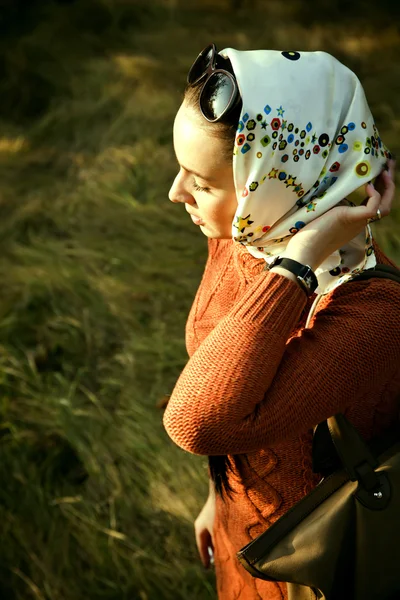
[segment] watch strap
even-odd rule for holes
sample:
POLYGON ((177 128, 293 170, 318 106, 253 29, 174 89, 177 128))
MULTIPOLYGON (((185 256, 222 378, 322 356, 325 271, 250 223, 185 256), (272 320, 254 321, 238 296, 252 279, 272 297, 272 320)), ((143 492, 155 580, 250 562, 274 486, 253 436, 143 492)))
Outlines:
POLYGON ((279 266, 287 270, 295 275, 299 283, 309 297, 315 292, 315 291, 318 286, 318 281, 312 269, 309 265, 304 265, 292 259, 278 256, 274 259, 272 263, 266 267, 268 270, 276 266, 279 266))

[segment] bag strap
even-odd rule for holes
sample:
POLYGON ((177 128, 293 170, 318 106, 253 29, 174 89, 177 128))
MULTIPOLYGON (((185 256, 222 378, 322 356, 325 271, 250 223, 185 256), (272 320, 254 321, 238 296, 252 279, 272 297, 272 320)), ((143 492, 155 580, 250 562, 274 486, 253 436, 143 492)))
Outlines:
MULTIPOLYGON (((367 280, 371 278, 384 278, 393 280, 400 283, 400 270, 395 267, 388 265, 381 264, 377 264, 374 268, 366 270, 356 274, 349 280, 346 283, 353 281, 367 280)), ((316 308, 321 299, 324 297, 324 293, 316 296, 308 314, 305 326, 305 328, 309 328, 310 323, 313 316, 316 308)))
MULTIPOLYGON (((342 464, 350 479, 358 482, 354 495, 360 503, 372 510, 381 510, 387 507, 392 498, 392 490, 387 472, 383 470, 376 470, 381 463, 372 453, 367 444, 361 437, 353 426, 343 414, 339 413, 327 420, 330 433, 337 452, 341 459, 342 464)), ((399 437, 397 437, 395 445, 396 451, 400 451, 399 437)))
POLYGON ((352 481, 361 480, 366 489, 371 489, 377 485, 377 479, 375 475, 374 470, 379 464, 377 460, 361 437, 358 432, 343 414, 340 413, 327 419, 329 431, 336 450, 349 476, 352 481))
POLYGON ((350 281, 366 280, 372 278, 384 278, 393 280, 400 283, 400 271, 398 268, 388 265, 381 264, 377 264, 374 268, 363 271, 354 275, 350 281))
MULTIPOLYGON (((328 475, 343 465, 353 481, 357 479, 362 481, 365 489, 371 489, 377 485, 376 475, 374 478, 374 469, 378 466, 374 455, 356 430, 342 414, 337 414, 316 426, 314 431, 312 453, 313 471, 324 476, 328 475), (359 465, 364 465, 360 472, 359 465)), ((350 281, 367 280, 374 277, 390 279, 400 283, 400 270, 388 265, 378 264, 373 268, 356 274, 350 281)), ((310 311, 310 313, 317 306, 318 295, 310 311)), ((310 315, 305 326, 307 327, 310 320, 310 315)))

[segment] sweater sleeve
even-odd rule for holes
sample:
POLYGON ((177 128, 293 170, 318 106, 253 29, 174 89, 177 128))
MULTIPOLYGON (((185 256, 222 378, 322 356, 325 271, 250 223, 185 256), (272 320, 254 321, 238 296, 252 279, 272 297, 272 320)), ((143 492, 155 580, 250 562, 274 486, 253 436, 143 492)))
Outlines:
POLYGON ((400 303, 398 284, 388 280, 372 280, 348 283, 335 289, 313 319, 312 328, 303 330, 288 341, 306 303, 306 297, 297 284, 278 274, 263 271, 248 288, 243 296, 211 332, 188 361, 176 384, 164 414, 163 423, 168 434, 177 445, 189 452, 202 455, 239 454, 259 450, 304 432, 363 397, 373 386, 377 390, 393 377, 399 365, 400 343, 399 325, 400 303))

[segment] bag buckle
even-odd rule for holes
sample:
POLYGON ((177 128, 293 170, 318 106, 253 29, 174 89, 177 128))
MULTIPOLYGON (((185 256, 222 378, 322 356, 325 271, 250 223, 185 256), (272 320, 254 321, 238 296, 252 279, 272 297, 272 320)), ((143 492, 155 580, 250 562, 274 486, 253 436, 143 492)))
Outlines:
POLYGON ((357 479, 359 484, 355 493, 355 497, 367 508, 375 510, 383 510, 388 504, 391 497, 391 487, 389 478, 385 472, 376 472, 366 460, 354 469, 357 476, 357 479))

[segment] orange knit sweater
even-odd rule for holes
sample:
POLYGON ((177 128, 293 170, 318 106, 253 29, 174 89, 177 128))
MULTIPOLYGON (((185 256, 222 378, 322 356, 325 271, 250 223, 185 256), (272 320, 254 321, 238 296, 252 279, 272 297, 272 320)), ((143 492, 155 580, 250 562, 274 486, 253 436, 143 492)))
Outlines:
MULTIPOLYGON (((188 318, 186 330, 186 344, 190 359, 179 377, 164 414, 164 425, 168 434, 177 445, 189 452, 202 455, 235 454, 247 455, 241 469, 229 474, 229 482, 235 492, 231 499, 217 496, 214 530, 215 564, 219 600, 287 600, 286 585, 255 579, 245 571, 236 558, 236 552, 263 531, 317 484, 319 477, 312 472, 311 449, 313 427, 336 412, 343 412, 366 439, 378 434, 397 419, 397 398, 400 393, 400 286, 394 281, 378 279, 343 284, 324 297, 318 305, 308 330, 303 327, 312 303, 296 283, 278 274, 264 271, 264 261, 249 254, 245 247, 231 240, 208 240, 209 254, 203 277, 188 318)), ((392 264, 376 246, 378 262, 392 264)))

